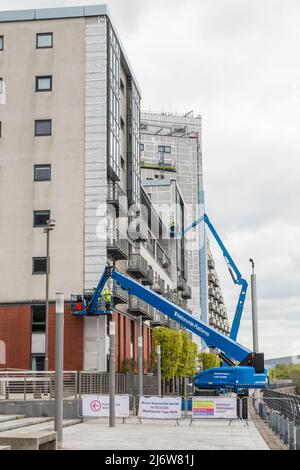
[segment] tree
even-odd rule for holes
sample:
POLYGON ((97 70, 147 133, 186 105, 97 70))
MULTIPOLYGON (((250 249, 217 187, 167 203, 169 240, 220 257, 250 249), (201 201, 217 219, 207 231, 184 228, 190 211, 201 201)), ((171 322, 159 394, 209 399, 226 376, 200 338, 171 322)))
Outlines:
POLYGON ((220 367, 220 360, 218 356, 216 354, 212 353, 207 353, 203 352, 199 354, 199 358, 202 365, 202 369, 205 370, 216 367, 220 367))
MULTIPOLYGON (((153 334, 154 346, 156 350, 157 345, 161 345, 161 369, 162 377, 169 380, 175 376, 181 360, 183 342, 181 333, 164 327, 160 327, 153 330, 153 334)), ((157 362, 157 358, 155 353, 155 363, 157 362)))
POLYGON ((198 363, 198 349, 196 344, 194 343, 186 332, 181 332, 182 342, 182 350, 181 357, 179 365, 177 369, 176 375, 179 377, 190 377, 195 375, 198 363))

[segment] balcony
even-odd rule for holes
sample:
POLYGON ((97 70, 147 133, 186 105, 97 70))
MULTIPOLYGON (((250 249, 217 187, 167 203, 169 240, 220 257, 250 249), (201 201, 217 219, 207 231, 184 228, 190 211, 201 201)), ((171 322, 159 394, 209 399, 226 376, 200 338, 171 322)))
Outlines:
POLYGON ((208 292, 209 296, 214 298, 215 296, 215 289, 211 287, 208 289, 208 292))
POLYGON ((123 210, 123 205, 121 204, 120 206, 120 198, 125 196, 125 194, 120 187, 118 183, 108 183, 107 188, 107 203, 113 205, 118 211, 121 207, 123 210))
POLYGON ((128 267, 128 273, 134 277, 138 279, 146 279, 148 275, 148 265, 146 261, 141 255, 137 254, 131 254, 130 256, 129 254, 128 267))
POLYGON ((152 286, 152 290, 161 295, 163 295, 165 292, 165 281, 158 276, 157 277, 154 282, 152 286))
POLYGON ((127 260, 128 258, 128 241, 125 239, 121 239, 118 231, 114 234, 112 233, 108 233, 107 240, 107 253, 112 259, 116 261, 121 260, 127 260))
POLYGON ((167 322, 164 315, 159 312, 156 311, 153 316, 153 317, 151 321, 151 326, 155 327, 164 326, 165 326, 167 322))
POLYGON ((187 286, 187 284, 183 277, 182 276, 178 276, 177 283, 177 290, 182 292, 186 290, 187 286))
POLYGON ((177 322, 172 320, 168 320, 168 324, 167 324, 169 328, 175 330, 175 331, 179 331, 180 329, 180 324, 177 322))
POLYGON ((215 326, 216 322, 215 318, 211 317, 209 319, 209 324, 213 326, 215 326))
POLYGON ((209 310, 213 312, 215 312, 215 306, 213 302, 209 302, 209 310))
POLYGON ((191 299, 192 297, 192 291, 190 286, 186 285, 184 291, 182 291, 182 298, 187 299, 191 299))
POLYGON ((214 285, 215 283, 216 278, 214 274, 210 273, 209 275, 208 273, 208 279, 210 283, 211 281, 214 285))
POLYGON ((220 284, 218 278, 215 277, 214 284, 216 287, 220 287, 220 284))
POLYGON ((128 302, 128 292, 125 290, 121 288, 122 287, 115 282, 114 281, 113 290, 112 288, 113 301, 114 305, 123 304, 127 304, 128 302))
MULTIPOLYGON (((129 296, 129 299, 128 312, 133 315, 137 316, 141 316, 145 318, 145 319, 149 319, 149 307, 146 303, 134 296, 129 296)), ((151 315, 150 318, 151 320, 151 315)))
POLYGON ((148 265, 147 271, 147 275, 143 280, 142 278, 142 283, 145 285, 152 286, 154 281, 154 272, 152 267, 148 265))
POLYGON ((215 269, 215 263, 213 259, 212 258, 208 258, 208 268, 211 269, 215 269))

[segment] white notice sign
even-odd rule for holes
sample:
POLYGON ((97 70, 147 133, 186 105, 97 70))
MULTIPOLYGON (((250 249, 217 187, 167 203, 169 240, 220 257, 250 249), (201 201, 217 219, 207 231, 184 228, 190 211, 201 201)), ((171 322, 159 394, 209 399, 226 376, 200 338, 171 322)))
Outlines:
POLYGON ((237 418, 237 399, 233 397, 207 397, 197 396, 193 397, 192 410, 192 415, 193 419, 209 418, 211 419, 216 418, 233 419, 237 418))
POLYGON ((181 418, 181 397, 154 397, 141 397, 139 403, 139 418, 172 419, 177 419, 181 418))
MULTIPOLYGON (((83 417, 109 417, 109 395, 82 395, 82 401, 83 417)), ((115 395, 115 416, 121 418, 129 418, 129 395, 115 395)))

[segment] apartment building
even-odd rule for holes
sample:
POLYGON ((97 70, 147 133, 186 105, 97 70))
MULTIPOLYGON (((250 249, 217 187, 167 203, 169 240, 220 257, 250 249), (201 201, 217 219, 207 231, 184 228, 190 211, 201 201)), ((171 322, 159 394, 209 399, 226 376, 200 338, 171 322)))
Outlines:
POLYGON ((176 260, 177 273, 173 272, 173 276, 177 276, 177 285, 185 287, 182 293, 184 297, 183 307, 190 309, 192 313, 225 334, 229 333, 228 319, 219 283, 204 224, 200 224, 191 230, 187 230, 193 222, 204 214, 204 198, 202 152, 202 121, 201 116, 194 116, 193 112, 184 115, 168 113, 143 112, 141 116, 141 162, 142 182, 144 189, 149 195, 154 206, 167 224, 175 226, 176 236, 174 243, 174 249, 178 253, 172 258, 176 260), (182 254, 182 260, 178 254, 182 254), (190 291, 189 295, 186 290, 190 291))
MULTIPOLYGON (((106 317, 77 318, 71 314, 71 294, 79 294, 96 286, 106 265, 113 265, 161 294, 173 296, 177 286, 172 277, 170 247, 163 235, 168 230, 141 185, 140 170, 140 90, 106 5, 0 12, 0 120, 1 124, 0 155, 0 339, 6 346, 6 360, 0 367, 43 370, 45 357, 45 282, 47 269, 45 223, 54 218, 56 225, 50 235, 49 342, 49 370, 54 368, 55 292, 65 293, 65 370, 94 369, 107 371, 108 342, 106 317), (150 215, 141 214, 141 203, 150 215)), ((130 297, 116 285, 111 285, 115 305, 117 370, 123 370, 137 361, 138 337, 138 318, 143 318, 143 339, 145 370, 149 370, 151 357, 151 330, 154 326, 167 324, 165 317, 134 297, 130 297)))

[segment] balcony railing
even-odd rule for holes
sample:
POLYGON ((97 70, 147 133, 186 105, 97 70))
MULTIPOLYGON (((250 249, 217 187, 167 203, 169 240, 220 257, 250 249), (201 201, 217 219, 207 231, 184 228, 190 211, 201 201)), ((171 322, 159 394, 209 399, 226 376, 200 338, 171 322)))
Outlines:
POLYGON ((158 276, 154 281, 152 288, 156 293, 163 295, 165 292, 165 283, 163 279, 162 279, 158 276))
POLYGON ((143 280, 142 278, 142 283, 145 285, 152 286, 154 281, 154 273, 153 268, 149 265, 148 264, 147 271, 147 275, 143 280))
POLYGON ((125 290, 121 288, 122 287, 115 282, 114 283, 112 291, 113 297, 113 302, 115 305, 122 304, 127 304, 128 302, 128 292, 125 290))
POLYGON ((137 254, 131 254, 130 256, 129 254, 128 265, 128 273, 138 279, 142 279, 147 277, 148 271, 148 265, 146 261, 141 255, 137 254))
POLYGON ((107 252, 110 257, 115 260, 127 260, 128 258, 128 242, 126 239, 122 239, 118 231, 114 233, 108 232, 107 237, 107 252))
POLYGON ((191 299, 192 297, 192 291, 190 286, 186 285, 184 291, 182 291, 182 298, 187 299, 191 299))
POLYGON ((177 283, 177 287, 178 291, 182 291, 182 292, 186 290, 187 286, 187 284, 183 277, 182 276, 178 276, 177 283))
POLYGON ((163 326, 167 324, 167 322, 164 315, 158 312, 154 313, 154 315, 152 321, 151 319, 151 324, 153 327, 158 326, 163 326))
POLYGON ((213 269, 215 268, 215 263, 213 259, 211 258, 209 258, 208 261, 208 268, 213 269))
POLYGON ((119 208, 120 204, 120 197, 125 196, 124 192, 120 187, 118 183, 108 183, 107 186, 107 203, 112 205, 116 208, 119 208))
POLYGON ((141 316, 146 317, 144 318, 149 318, 149 306, 145 302, 134 296, 129 296, 129 299, 128 312, 132 314, 132 315, 141 316))

